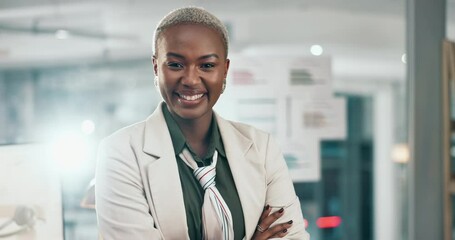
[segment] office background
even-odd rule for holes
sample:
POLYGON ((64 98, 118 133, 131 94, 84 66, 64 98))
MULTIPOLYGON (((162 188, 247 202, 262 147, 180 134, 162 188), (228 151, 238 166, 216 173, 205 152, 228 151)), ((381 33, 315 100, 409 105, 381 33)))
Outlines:
MULTIPOLYGON (((246 1, 236 0, 227 2, 202 0, 172 1, 120 0, 108 1, 60 0, 33 0, 25 1, 1 0, 0 5, 0 144, 6 146, 47 141, 59 148, 58 162, 62 195, 63 226, 65 239, 97 239, 96 217, 93 209, 81 207, 81 203, 94 176, 96 147, 99 140, 118 129, 143 119, 151 113, 161 99, 153 84, 153 71, 151 63, 153 29, 161 17, 173 8, 190 5, 202 6, 221 18, 230 30, 231 54, 267 60, 280 57, 317 59, 323 57, 330 58, 331 89, 334 97, 345 99, 346 133, 345 139, 320 140, 320 178, 316 181, 296 182, 295 186, 313 239, 335 240, 348 239, 358 240, 375 239, 421 239, 413 236, 419 223, 410 218, 415 199, 410 193, 414 180, 407 155, 411 117, 409 111, 412 87, 409 86, 409 45, 412 11, 421 9, 416 1, 385 0, 380 2, 359 0, 338 1, 256 0, 246 1)), ((455 2, 438 0, 433 4, 445 6, 441 17, 436 10, 420 17, 432 23, 442 18, 445 37, 455 39, 455 2)), ((432 91, 426 96, 421 93, 420 98, 436 98, 432 91)), ((436 221, 430 215, 428 221, 436 221)))

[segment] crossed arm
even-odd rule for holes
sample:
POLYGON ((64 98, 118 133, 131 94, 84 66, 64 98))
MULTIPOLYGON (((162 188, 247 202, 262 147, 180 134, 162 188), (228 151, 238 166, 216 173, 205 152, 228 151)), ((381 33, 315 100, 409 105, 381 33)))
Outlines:
MULTIPOLYGON (((151 214, 145 197, 140 175, 139 166, 130 160, 135 157, 133 151, 127 144, 111 143, 101 143, 96 176, 96 193, 97 213, 100 232, 106 240, 111 239, 165 239, 160 230, 154 227, 155 222, 151 214)), ((267 145, 266 162, 265 167, 268 174, 267 183, 266 204, 258 221, 258 225, 251 239, 259 240, 274 238, 298 239, 309 240, 309 236, 305 229, 299 201, 295 194, 292 183, 284 160, 277 144, 269 139, 267 145)))

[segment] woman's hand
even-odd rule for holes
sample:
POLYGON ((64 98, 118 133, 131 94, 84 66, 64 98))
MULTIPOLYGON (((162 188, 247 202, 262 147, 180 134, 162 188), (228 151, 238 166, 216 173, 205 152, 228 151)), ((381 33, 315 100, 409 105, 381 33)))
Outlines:
POLYGON ((284 214, 284 209, 282 208, 275 212, 271 214, 271 208, 268 204, 264 209, 259 220, 256 230, 251 240, 259 240, 273 238, 281 238, 287 235, 289 229, 292 225, 292 220, 285 223, 278 224, 272 227, 269 227, 284 214))

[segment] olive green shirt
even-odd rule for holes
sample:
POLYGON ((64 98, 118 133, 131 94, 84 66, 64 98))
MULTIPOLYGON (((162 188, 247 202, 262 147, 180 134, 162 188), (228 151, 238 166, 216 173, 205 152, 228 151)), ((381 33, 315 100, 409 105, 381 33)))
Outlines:
POLYGON ((188 231, 190 239, 195 240, 202 240, 202 208, 204 196, 204 191, 193 174, 193 170, 178 156, 186 146, 193 156, 199 167, 211 164, 214 151, 218 150, 218 159, 216 167, 216 179, 215 177, 216 186, 229 208, 232 216, 234 229, 234 235, 235 239, 242 239, 245 235, 245 228, 244 217, 242 208, 236 187, 226 156, 216 120, 212 117, 211 125, 209 131, 210 137, 210 141, 207 153, 202 159, 198 157, 187 143, 185 137, 174 119, 167 108, 166 104, 163 104, 163 112, 171 137, 177 161, 186 212, 188 231))

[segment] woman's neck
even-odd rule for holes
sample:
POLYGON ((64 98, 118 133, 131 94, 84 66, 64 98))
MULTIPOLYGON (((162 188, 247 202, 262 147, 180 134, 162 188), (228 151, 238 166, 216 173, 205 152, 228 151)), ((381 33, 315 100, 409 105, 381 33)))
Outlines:
POLYGON ((196 153, 199 157, 203 157, 206 154, 209 143, 210 137, 209 132, 212 119, 212 113, 206 115, 201 117, 202 118, 187 120, 189 119, 183 119, 175 115, 175 119, 181 130, 187 142, 190 146, 196 153))

